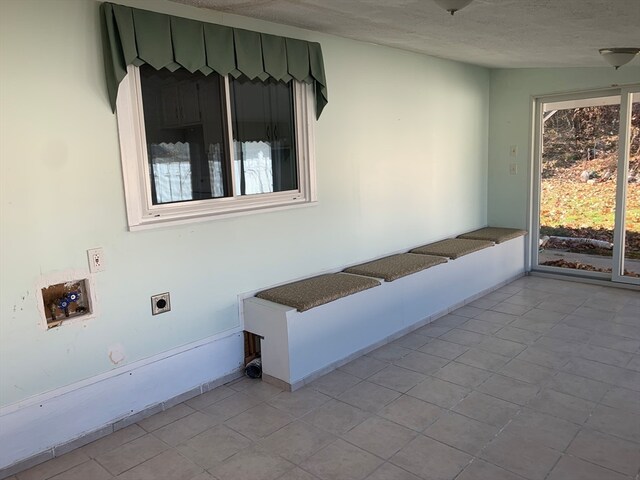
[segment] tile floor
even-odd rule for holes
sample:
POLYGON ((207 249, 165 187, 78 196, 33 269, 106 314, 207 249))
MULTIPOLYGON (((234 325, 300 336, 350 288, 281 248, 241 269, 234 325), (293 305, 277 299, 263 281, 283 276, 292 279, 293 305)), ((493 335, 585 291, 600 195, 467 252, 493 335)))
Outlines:
POLYGON ((292 394, 256 380, 242 379, 192 399, 60 457, 18 474, 16 479, 95 480, 111 479, 188 480, 417 480, 615 480, 640 479, 640 293, 527 276, 377 350, 359 358, 292 394))

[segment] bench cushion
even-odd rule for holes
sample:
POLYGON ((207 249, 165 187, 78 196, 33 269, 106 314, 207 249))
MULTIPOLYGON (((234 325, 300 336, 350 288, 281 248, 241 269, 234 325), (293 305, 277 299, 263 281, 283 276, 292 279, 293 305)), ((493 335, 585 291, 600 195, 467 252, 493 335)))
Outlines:
POLYGON ((434 256, 407 253, 394 255, 377 260, 350 267, 344 270, 344 272, 370 277, 381 278, 389 282, 436 265, 447 262, 446 258, 434 256))
POLYGON ((527 231, 518 229, 495 227, 487 227, 481 229, 466 233, 458 236, 458 238, 468 239, 485 240, 493 241, 498 244, 514 238, 526 235, 527 231))
POLYGON ((456 238, 444 240, 412 249, 411 253, 426 255, 433 255, 447 257, 451 259, 455 259, 460 257, 494 245, 493 241, 456 238))
POLYGON ((352 294, 378 286, 381 284, 375 279, 340 273, 334 274, 325 274, 272 288, 259 292, 256 297, 292 307, 302 312, 352 294))

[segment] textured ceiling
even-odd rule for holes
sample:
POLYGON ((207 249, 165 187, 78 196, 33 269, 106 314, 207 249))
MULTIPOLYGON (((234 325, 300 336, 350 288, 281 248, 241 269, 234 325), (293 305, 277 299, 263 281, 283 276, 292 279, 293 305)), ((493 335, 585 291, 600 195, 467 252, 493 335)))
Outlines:
MULTIPOLYGON (((373 43, 484 66, 509 68, 524 67, 555 67, 606 66, 598 53, 598 49, 606 47, 640 47, 640 0, 476 0, 452 17, 430 0, 172 0, 177 2, 260 19, 373 43)), ((640 65, 640 59, 636 58, 631 65, 640 65)))

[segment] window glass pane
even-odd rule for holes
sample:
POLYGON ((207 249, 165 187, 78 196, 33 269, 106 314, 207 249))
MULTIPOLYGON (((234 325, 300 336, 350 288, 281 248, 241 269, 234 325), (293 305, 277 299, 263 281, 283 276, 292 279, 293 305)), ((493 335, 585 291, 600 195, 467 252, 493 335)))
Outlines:
POLYGON ((192 74, 182 68, 172 73, 165 69, 158 71, 144 64, 140 70, 147 147, 153 204, 160 204, 222 197, 228 195, 224 158, 225 146, 225 131, 223 122, 222 81, 220 76, 216 74, 205 76, 199 73, 192 74))
POLYGON ((264 82, 259 80, 251 81, 244 77, 238 79, 230 80, 231 94, 233 135, 235 159, 235 190, 237 195, 247 195, 294 190, 298 190, 298 178, 295 139, 293 104, 293 82, 285 83, 269 80, 264 82))

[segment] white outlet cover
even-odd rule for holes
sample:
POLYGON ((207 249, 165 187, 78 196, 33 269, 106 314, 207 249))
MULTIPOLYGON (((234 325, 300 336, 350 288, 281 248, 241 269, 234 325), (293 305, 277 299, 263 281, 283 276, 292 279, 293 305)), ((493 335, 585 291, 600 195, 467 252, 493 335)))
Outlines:
POLYGON ((104 251, 102 247, 87 250, 88 261, 89 265, 89 269, 91 273, 101 272, 105 270, 105 258, 104 251))

